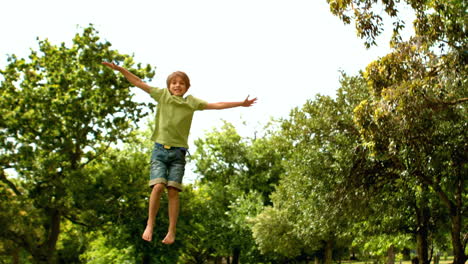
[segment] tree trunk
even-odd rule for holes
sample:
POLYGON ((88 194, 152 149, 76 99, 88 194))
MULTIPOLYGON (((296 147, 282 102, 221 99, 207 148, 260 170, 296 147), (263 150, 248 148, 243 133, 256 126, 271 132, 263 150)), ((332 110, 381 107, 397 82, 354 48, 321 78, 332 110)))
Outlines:
POLYGON ((434 257, 434 262, 432 263, 436 264, 439 264, 440 260, 440 255, 438 251, 434 257))
POLYGON ((144 253, 142 257, 142 264, 150 264, 151 262, 151 260, 150 255, 144 253))
POLYGON ((241 251, 240 249, 236 247, 236 248, 233 249, 233 256, 231 264, 239 264, 240 253, 241 251))
POLYGON ((19 264, 20 262, 19 253, 20 249, 18 248, 17 248, 13 250, 12 255, 12 264, 19 264))
POLYGON ((426 205, 422 204, 421 208, 417 208, 417 229, 416 234, 417 248, 417 252, 419 264, 429 264, 429 253, 428 255, 429 249, 428 236, 429 214, 429 210, 426 205))
POLYGON ((410 261, 411 259, 411 250, 408 248, 404 248, 402 251, 403 256, 403 260, 406 261, 410 261))
POLYGON ((355 253, 355 249, 353 246, 352 251, 352 255, 350 259, 351 260, 357 260, 357 258, 355 253))
MULTIPOLYGON (((463 199, 462 199, 465 186, 465 182, 463 173, 459 170, 458 175, 456 190, 454 195, 455 197, 455 201, 450 200, 448 195, 437 185, 433 186, 440 198, 442 202, 446 205, 449 210, 451 221, 451 235, 454 258, 453 264, 464 264, 468 259, 468 257, 465 253, 462 237, 463 217, 462 218, 463 199)), ((461 165, 457 165, 458 168, 461 168, 461 165)))
MULTIPOLYGON (((462 240, 462 236, 463 218, 461 213, 463 206, 463 194, 465 187, 465 182, 461 172, 459 172, 459 175, 455 194, 455 198, 456 206, 449 206, 451 218, 451 233, 453 250, 454 255, 454 259, 453 264, 464 264, 468 258, 465 252, 462 240)), ((458 166, 459 168, 462 166, 458 166)))
POLYGON ((464 251, 462 240, 461 235, 462 237, 462 230, 461 232, 462 224, 462 218, 460 212, 457 210, 454 215, 451 216, 452 228, 451 226, 452 247, 453 247, 454 259, 453 264, 463 264, 467 261, 467 256, 464 251))
POLYGON ((60 228, 61 216, 60 212, 56 209, 52 209, 50 218, 51 226, 47 241, 47 257, 50 261, 50 263, 55 263, 55 260, 56 246, 60 232, 60 228))
POLYGON ((325 261, 324 264, 332 264, 333 250, 333 240, 331 239, 329 239, 326 243, 325 249, 324 260, 325 261))
POLYGON ((27 249, 31 254, 33 258, 33 263, 38 264, 55 264, 57 260, 56 259, 56 246, 60 232, 61 213, 56 209, 47 209, 46 211, 49 217, 49 223, 45 228, 47 233, 47 237, 46 241, 42 244, 37 245, 32 248, 27 249))
POLYGON ((387 254, 388 252, 388 257, 387 264, 394 264, 395 262, 395 253, 394 246, 392 243, 388 249, 387 254))

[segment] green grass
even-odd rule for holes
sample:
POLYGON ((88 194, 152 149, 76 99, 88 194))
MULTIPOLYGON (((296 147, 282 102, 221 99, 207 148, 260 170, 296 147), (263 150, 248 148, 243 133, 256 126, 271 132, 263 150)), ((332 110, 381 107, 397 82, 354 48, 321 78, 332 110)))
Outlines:
MULTIPOLYGON (((365 261, 341 261, 341 264, 373 264, 374 262, 374 260, 369 260, 365 261)), ((448 256, 450 257, 441 257, 439 263, 440 264, 449 264, 453 263, 453 256, 448 256)), ((397 260, 396 259, 395 264, 412 264, 412 262, 410 261, 403 261, 397 260)), ((431 264, 433 263, 432 261, 431 264)))

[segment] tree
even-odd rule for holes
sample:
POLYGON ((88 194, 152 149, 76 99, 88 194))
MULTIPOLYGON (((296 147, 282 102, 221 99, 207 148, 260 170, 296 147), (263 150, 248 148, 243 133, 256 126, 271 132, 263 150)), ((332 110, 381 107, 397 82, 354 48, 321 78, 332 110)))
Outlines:
POLYGON ((354 107, 364 98, 368 95, 365 83, 362 78, 343 75, 342 86, 338 91, 336 99, 326 96, 318 96, 313 100, 308 100, 301 109, 295 109, 291 111, 290 118, 281 123, 281 134, 289 150, 286 154, 283 164, 285 170, 275 191, 272 195, 273 207, 267 209, 255 219, 254 236, 263 252, 274 252, 290 258, 305 256, 323 256, 325 263, 331 263, 333 250, 346 245, 350 242, 353 213, 351 213, 354 189, 347 188, 347 178, 352 178, 356 148, 360 145, 359 134, 354 125, 352 117, 354 107), (290 239, 296 241, 295 244, 285 243, 290 239), (275 228, 277 223, 279 227, 275 230, 267 229, 269 227, 275 228), (276 240, 272 239, 272 234, 280 237, 276 240), (286 221, 280 225, 278 221, 286 221), (295 250, 290 249, 291 244, 295 250))
POLYGON ((196 170, 201 176, 199 193, 206 197, 203 206, 211 209, 207 210, 208 219, 217 219, 213 222, 208 221, 204 228, 211 231, 208 234, 208 249, 214 256, 232 256, 232 263, 257 260, 261 258, 252 238, 250 224, 244 224, 250 217, 254 216, 262 205, 270 203, 268 195, 272 192, 282 170, 280 161, 283 157, 276 147, 278 140, 266 130, 263 138, 242 138, 232 124, 225 122, 221 129, 215 129, 211 132, 206 134, 205 138, 196 140, 197 151, 192 155, 196 163, 196 170))
MULTIPOLYGON (((466 226, 466 197, 467 185, 464 177, 467 173, 466 129, 467 71, 466 63, 467 59, 466 1, 454 0, 447 1, 439 0, 430 1, 412 0, 405 1, 417 15, 413 23, 416 35, 406 42, 401 42, 399 34, 402 24, 398 14, 398 0, 382 1, 381 5, 387 14, 398 19, 394 25, 393 52, 370 64, 366 70, 366 75, 373 97, 363 102, 356 110, 356 121, 368 146, 379 160, 391 163, 397 168, 403 181, 411 180, 417 184, 421 190, 435 194, 448 210, 451 221, 451 229, 452 245, 455 257, 454 263, 460 264, 465 262, 467 257, 464 251, 467 242, 462 231, 466 226)), ((378 1, 337 1, 329 0, 331 11, 342 19, 345 23, 349 23, 354 19, 359 35, 366 38, 366 45, 375 44, 375 37, 382 31, 383 23, 375 11, 378 1)), ((427 253, 419 252, 422 263, 428 263, 427 253)))
MULTIPOLYGON (((466 125, 464 121, 466 114, 462 99, 466 92, 460 84, 464 82, 461 76, 452 76, 454 71, 431 65, 434 63, 441 63, 439 59, 435 59, 433 54, 422 51, 406 43, 399 51, 391 54, 368 66, 367 78, 374 93, 374 97, 362 103, 356 110, 356 120, 364 139, 376 158, 389 164, 393 169, 398 171, 398 178, 405 182, 413 182, 421 195, 419 204, 422 227, 427 226, 427 217, 430 213, 426 207, 425 197, 435 194, 439 200, 446 207, 452 223, 452 242, 457 261, 465 259, 464 252, 463 230, 464 226, 463 221, 467 187, 464 178, 466 171, 466 125), (423 59, 428 57, 433 58, 428 66, 423 59), (437 68, 438 76, 432 76, 431 70, 437 68)), ((420 252, 420 257, 423 262, 428 260, 428 253, 420 252)), ((446 57, 440 60, 446 61, 446 57)))
MULTIPOLYGON (((77 224, 90 226, 101 223, 100 219, 86 209, 94 207, 93 203, 103 205, 107 197, 100 196, 100 200, 89 200, 86 193, 76 194, 75 190, 84 184, 91 184, 96 188, 107 189, 105 185, 97 186, 93 175, 85 173, 86 167, 106 152, 110 145, 128 139, 135 123, 146 115, 146 105, 132 101, 132 94, 129 89, 130 85, 126 80, 101 66, 102 61, 123 62, 127 69, 135 65, 132 57, 120 54, 111 48, 110 42, 100 42, 95 29, 91 25, 73 38, 72 46, 68 47, 63 43, 57 46, 50 43, 47 39, 39 41, 39 51, 32 50, 28 60, 18 58, 14 55, 9 55, 7 67, 0 71, 3 78, 0 87, 0 168, 1 192, 9 194, 1 200, 0 226, 1 225, 0 237, 28 251, 33 256, 35 263, 53 263, 56 259, 56 246, 64 219, 77 224), (8 175, 8 170, 14 170, 17 176, 8 175)), ((144 69, 138 64, 133 72, 142 78, 151 78, 154 74, 149 64, 144 69)))

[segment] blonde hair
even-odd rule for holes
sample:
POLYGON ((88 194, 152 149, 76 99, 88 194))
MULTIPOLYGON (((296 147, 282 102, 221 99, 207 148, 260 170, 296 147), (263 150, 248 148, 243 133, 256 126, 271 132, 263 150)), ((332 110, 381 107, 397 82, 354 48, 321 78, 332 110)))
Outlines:
POLYGON ((167 77, 167 82, 166 80, 167 86, 167 88, 169 88, 171 81, 176 77, 181 77, 185 84, 187 89, 190 87, 190 80, 187 74, 181 71, 177 71, 175 72, 174 72, 167 77))

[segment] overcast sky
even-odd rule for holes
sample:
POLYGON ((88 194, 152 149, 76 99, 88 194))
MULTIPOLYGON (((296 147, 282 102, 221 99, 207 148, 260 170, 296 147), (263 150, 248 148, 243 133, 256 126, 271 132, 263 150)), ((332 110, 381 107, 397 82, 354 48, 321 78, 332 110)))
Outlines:
MULTIPOLYGON (((387 31, 379 40, 379 46, 366 50, 362 40, 358 39, 353 25, 345 25, 336 17, 331 14, 326 0, 237 0, 233 1, 215 0, 134 0, 130 1, 86 0, 77 1, 57 0, 17 0, 2 2, 0 13, 0 69, 6 65, 6 54, 15 54, 21 57, 27 57, 30 48, 37 49, 36 37, 43 39, 47 38, 54 44, 69 43, 75 34, 92 23, 102 39, 113 43, 112 47, 122 53, 134 54, 136 61, 156 67, 156 75, 150 84, 164 88, 167 75, 176 70, 186 71, 192 83, 189 93, 210 102, 243 100, 247 95, 258 98, 258 104, 249 108, 196 112, 188 144, 193 145, 193 141, 220 124, 220 120, 224 119, 238 125, 242 135, 249 136, 271 117, 286 117, 291 109, 301 105, 318 94, 334 95, 339 83, 340 69, 349 74, 356 74, 372 61, 390 52, 388 41, 391 32, 387 31), (247 126, 240 127, 241 119, 247 126)), ((149 100, 148 96, 134 88, 138 100, 149 100)))

